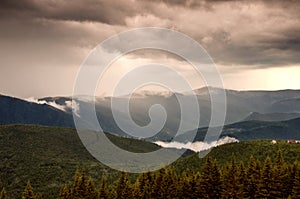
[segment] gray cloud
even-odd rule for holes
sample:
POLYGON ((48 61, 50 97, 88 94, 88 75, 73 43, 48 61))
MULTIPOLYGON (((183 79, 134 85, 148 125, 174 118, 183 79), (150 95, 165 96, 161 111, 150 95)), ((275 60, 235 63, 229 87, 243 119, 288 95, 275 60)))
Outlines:
MULTIPOLYGON (((229 70, 237 72, 241 70, 259 68, 285 67, 292 65, 300 65, 300 0, 256 0, 252 1, 240 0, 111 0, 76 0, 72 1, 56 0, 0 0, 0 64, 1 74, 0 79, 1 85, 0 90, 11 90, 16 89, 16 85, 10 84, 11 78, 7 78, 7 74, 13 74, 30 87, 44 81, 42 71, 56 70, 57 74, 61 68, 72 68, 72 74, 76 74, 76 70, 89 52, 94 47, 100 42, 112 35, 128 29, 139 27, 152 26, 171 28, 182 32, 192 37, 205 47, 217 64, 224 66, 229 70), (34 71, 35 77, 31 78, 23 78, 24 68, 34 71)), ((143 56, 154 59, 161 55, 157 53, 141 52, 135 54, 132 58, 143 56)), ((177 59, 176 56, 164 54, 168 58, 177 59)), ((64 93, 73 90, 64 88, 60 93, 64 93)), ((54 92, 58 85, 48 88, 54 92)), ((72 84, 73 77, 68 79, 72 84)), ((34 93, 28 95, 34 97, 34 93)), ((61 79, 66 75, 61 75, 61 79)))
POLYGON ((82 46, 91 48, 110 33, 128 29, 133 27, 154 26, 172 28, 183 32, 191 36, 203 45, 217 62, 225 64, 262 65, 269 67, 279 65, 299 63, 300 59, 299 52, 300 15, 298 11, 300 7, 299 1, 287 0, 283 1, 277 0, 264 1, 260 0, 251 1, 237 0, 174 0, 157 0, 153 1, 145 0, 132 1, 122 0, 115 1, 91 0, 82 1, 80 0, 68 1, 56 0, 52 1, 48 0, 43 1, 29 0, 20 1, 16 0, 2 0, 0 4, 0 22, 3 30, 0 34, 2 39, 8 40, 12 38, 21 40, 26 39, 38 41, 58 42, 70 46, 82 46), (93 28, 85 23, 96 23, 93 28), (75 21, 80 23, 75 25, 67 22, 75 21), (97 23, 109 25, 107 27, 101 26, 97 23), (99 27, 104 28, 100 31, 99 27))
POLYGON ((122 0, 118 1, 103 1, 91 0, 79 1, 81 0, 67 1, 56 0, 52 1, 48 0, 43 1, 27 0, 22 1, 14 0, 10 1, 8 0, 4 0, 0 2, 1 13, 2 17, 15 17, 19 15, 22 16, 26 15, 27 16, 44 18, 51 19, 61 20, 82 21, 92 21, 110 24, 124 24, 124 16, 131 16, 135 14, 137 9, 135 5, 130 3, 130 1, 126 1, 122 0))

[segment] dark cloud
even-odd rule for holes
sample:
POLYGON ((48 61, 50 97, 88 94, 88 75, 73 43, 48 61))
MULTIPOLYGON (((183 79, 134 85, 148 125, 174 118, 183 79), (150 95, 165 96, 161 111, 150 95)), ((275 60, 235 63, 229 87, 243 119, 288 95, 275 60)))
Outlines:
POLYGON ((221 31, 217 34, 212 34, 213 39, 214 41, 211 45, 207 47, 208 51, 212 54, 214 59, 217 63, 221 63, 227 65, 242 65, 248 68, 258 67, 259 68, 264 68, 283 66, 288 66, 300 63, 300 29, 291 28, 291 29, 283 31, 280 35, 280 37, 276 38, 261 36, 252 37, 245 38, 253 41, 253 43, 251 44, 242 41, 238 42, 231 41, 230 33, 221 31))
POLYGON ((86 30, 63 24, 64 21, 93 22, 107 24, 114 28, 116 32, 132 27, 155 26, 171 28, 172 27, 191 36, 206 47, 216 61, 223 64, 262 65, 268 67, 289 63, 299 63, 299 44, 300 16, 299 12, 300 0, 256 0, 252 1, 238 0, 141 0, 134 1, 122 0, 113 0, 109 1, 101 0, 75 0, 71 1, 55 0, 38 1, 34 0, 1 0, 0 5, 0 14, 2 22, 2 26, 7 25, 0 34, 1 38, 14 38, 49 41, 54 40, 59 41, 67 45, 94 46, 104 34, 94 29, 86 30), (276 38, 269 37, 268 35, 277 34, 276 38), (287 27, 286 23, 296 22, 287 27), (101 36, 94 36, 97 31, 101 36), (258 11, 258 15, 250 13, 258 11), (256 11, 256 5, 261 5, 256 11), (188 21, 189 17, 195 21, 188 21), (238 34, 235 32, 243 32, 238 34))
POLYGON ((69 1, 61 1, 57 0, 51 1, 45 0, 47 1, 24 0, 24 1, 13 0, 11 1, 8 0, 4 0, 0 2, 0 12, 2 17, 6 17, 11 18, 18 16, 27 16, 43 18, 60 20, 83 21, 92 21, 110 24, 124 24, 125 17, 134 15, 137 9, 135 5, 123 0, 119 1, 107 1, 87 0, 83 1, 79 0, 69 1))
MULTIPOLYGON (((90 50, 103 40, 116 33, 133 28, 152 26, 170 28, 180 31, 193 38, 205 47, 216 63, 228 67, 232 67, 237 72, 244 69, 282 67, 300 64, 300 0, 255 0, 251 1, 245 0, 75 0, 71 1, 61 0, 0 0, 0 55, 1 59, 0 64, 1 73, 15 74, 18 68, 28 68, 32 70, 46 68, 49 72, 51 68, 69 68, 80 65, 90 50)), ((140 51, 130 58, 135 58, 139 57, 172 59, 180 61, 178 57, 164 53, 155 53, 147 51, 140 51)), ((1 85, 8 84, 9 78, 5 75, 8 80, 1 85)), ((144 38, 134 38, 142 42, 144 38)), ((22 77, 24 72, 15 77, 22 77)), ((4 79, 3 75, 0 78, 4 79)))

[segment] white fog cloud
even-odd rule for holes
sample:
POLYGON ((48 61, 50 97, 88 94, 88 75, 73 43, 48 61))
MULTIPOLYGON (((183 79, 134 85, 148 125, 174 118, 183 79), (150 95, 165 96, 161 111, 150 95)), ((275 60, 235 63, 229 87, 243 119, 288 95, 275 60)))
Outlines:
POLYGON ((46 104, 51 106, 55 108, 60 110, 65 111, 68 109, 72 108, 72 102, 70 101, 66 101, 66 103, 65 101, 66 105, 62 105, 58 104, 53 101, 48 102, 44 100, 41 100, 31 97, 29 98, 23 99, 26 101, 38 104, 46 104))
POLYGON ((189 142, 185 143, 177 142, 169 142, 157 141, 154 143, 162 147, 167 148, 186 149, 188 149, 197 152, 205 150, 228 143, 238 142, 240 141, 236 139, 231 137, 226 136, 216 141, 210 143, 202 142, 189 142))

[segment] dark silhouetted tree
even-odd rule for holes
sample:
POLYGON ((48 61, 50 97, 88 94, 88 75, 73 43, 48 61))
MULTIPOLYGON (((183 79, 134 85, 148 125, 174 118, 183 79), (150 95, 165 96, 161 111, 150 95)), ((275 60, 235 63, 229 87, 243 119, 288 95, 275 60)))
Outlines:
POLYGON ((273 171, 273 179, 271 188, 272 188, 271 192, 271 196, 274 198, 286 198, 288 195, 285 194, 285 190, 287 185, 283 183, 286 181, 287 174, 286 167, 285 163, 283 159, 281 150, 279 150, 274 164, 273 171))
POLYGON ((68 185, 64 185, 61 189, 60 191, 59 198, 62 199, 71 199, 72 197, 71 187, 68 185))
POLYGON ((110 198, 110 194, 108 190, 107 182, 107 178, 104 176, 102 176, 101 181, 100 189, 99 191, 99 195, 100 199, 105 199, 110 198))
POLYGON ((142 173, 138 178, 134 186, 134 198, 141 199, 151 198, 151 192, 153 184, 153 178, 150 172, 146 172, 148 173, 142 173))
POLYGON ((261 198, 265 198, 267 199, 272 198, 271 191, 272 193, 273 177, 273 172, 272 163, 270 157, 267 157, 265 160, 264 165, 262 170, 261 181, 260 179, 259 190, 259 197, 261 198))
POLYGON ((0 199, 6 199, 6 192, 4 188, 3 188, 0 194, 0 199))
POLYGON ((25 189, 23 193, 22 194, 22 199, 35 199, 35 195, 31 186, 30 181, 28 181, 25 189))
POLYGON ((297 170, 296 170, 293 184, 292 195, 292 199, 299 199, 300 197, 300 165, 298 165, 297 170))
POLYGON ((226 170, 224 171, 223 180, 223 191, 222 198, 230 198, 234 199, 243 198, 243 184, 240 183, 239 175, 239 171, 236 162, 235 157, 236 156, 232 155, 232 159, 230 164, 228 165, 226 170))
POLYGON ((221 196, 222 190, 221 175, 220 170, 215 160, 213 162, 209 156, 206 159, 206 160, 205 164, 201 173, 199 191, 201 199, 202 198, 220 198, 221 196))
POLYGON ((121 199, 125 199, 132 198, 133 196, 133 191, 128 178, 127 173, 123 172, 122 172, 120 177, 117 183, 116 190, 117 198, 121 199))

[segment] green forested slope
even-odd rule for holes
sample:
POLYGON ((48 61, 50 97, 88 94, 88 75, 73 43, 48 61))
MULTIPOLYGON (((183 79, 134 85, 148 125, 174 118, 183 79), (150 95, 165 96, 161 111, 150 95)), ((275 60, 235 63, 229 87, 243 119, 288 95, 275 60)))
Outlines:
MULTIPOLYGON (((28 125, 5 125, 0 127, 0 188, 5 187, 9 195, 13 198, 18 198, 26 185, 27 180, 30 180, 36 192, 46 193, 49 198, 56 198, 60 188, 64 184, 72 180, 74 173, 77 168, 85 168, 87 174, 95 179, 94 180, 97 187, 103 174, 108 178, 108 182, 112 182, 116 180, 120 173, 105 166, 93 158, 86 150, 83 146, 75 130, 69 128, 47 127, 28 125)), ((232 143, 213 148, 209 155, 212 159, 216 159, 220 166, 220 168, 224 168, 225 163, 231 160, 232 154, 235 154, 237 162, 243 161, 246 166, 251 155, 262 162, 268 155, 274 160, 278 150, 281 150, 285 161, 291 163, 300 159, 300 144, 289 144, 284 141, 280 141, 276 144, 271 144, 270 140, 262 141, 245 141, 238 143, 232 143)), ((135 152, 146 152, 159 149, 158 145, 143 141, 117 137, 108 135, 111 140, 119 146, 127 150, 135 152)), ((187 169, 194 170, 201 170, 205 159, 198 159, 198 153, 190 156, 184 157, 173 163, 173 165, 178 174, 187 169)), ((129 175, 133 182, 136 175, 129 175)))
MULTIPOLYGON (((2 125, 0 129, 0 187, 6 187, 8 192, 12 190, 18 195, 23 190, 27 180, 31 180, 32 184, 38 192, 43 192, 54 193, 55 197, 62 183, 72 179, 73 174, 77 168, 85 168, 90 175, 96 179, 100 179, 103 174, 108 174, 108 180, 115 179, 118 172, 107 167, 100 163, 89 154, 82 144, 75 130, 70 128, 48 127, 29 125, 2 125)), ((108 135, 111 140, 119 146, 129 151, 136 152, 144 152, 156 150, 160 148, 156 145, 148 142, 124 138, 108 135)))

